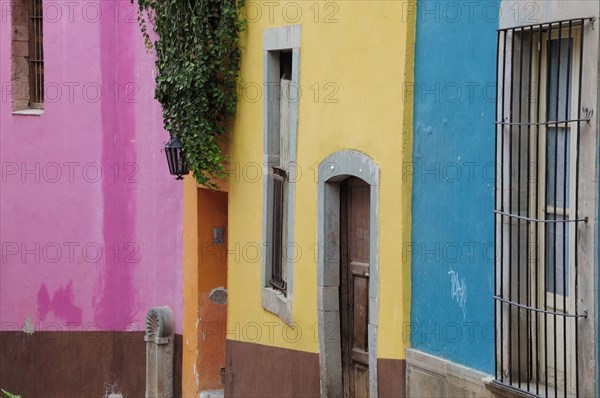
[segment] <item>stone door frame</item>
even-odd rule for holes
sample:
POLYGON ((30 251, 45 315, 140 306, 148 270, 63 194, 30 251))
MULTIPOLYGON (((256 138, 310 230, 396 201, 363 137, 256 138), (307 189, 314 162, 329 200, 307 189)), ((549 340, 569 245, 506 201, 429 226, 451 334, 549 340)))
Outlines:
POLYGON ((379 275, 378 269, 379 213, 379 168, 369 156, 354 150, 345 150, 331 154, 319 164, 318 193, 318 266, 317 271, 318 321, 321 397, 343 396, 339 295, 340 267, 340 184, 344 179, 353 176, 365 181, 370 187, 370 256, 368 344, 369 348, 369 383, 370 397, 377 397, 377 351, 379 275))

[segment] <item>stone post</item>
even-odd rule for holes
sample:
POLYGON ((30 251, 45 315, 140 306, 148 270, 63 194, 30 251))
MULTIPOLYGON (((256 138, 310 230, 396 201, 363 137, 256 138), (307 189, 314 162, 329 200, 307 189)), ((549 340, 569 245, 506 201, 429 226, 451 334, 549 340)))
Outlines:
POLYGON ((145 337, 146 345, 146 387, 145 398, 173 398, 173 373, 174 351, 174 319, 172 311, 169 307, 164 306, 152 308, 148 311, 146 319, 146 333, 145 337))

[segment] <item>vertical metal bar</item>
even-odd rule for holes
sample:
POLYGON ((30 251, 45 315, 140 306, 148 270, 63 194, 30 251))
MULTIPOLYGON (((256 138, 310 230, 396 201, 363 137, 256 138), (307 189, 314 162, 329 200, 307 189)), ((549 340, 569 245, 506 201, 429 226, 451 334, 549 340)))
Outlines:
MULTIPOLYGON (((581 118, 582 91, 583 60, 584 40, 584 25, 585 21, 583 18, 581 21, 580 33, 579 54, 580 58, 579 63, 578 102, 577 111, 579 121, 581 118)), ((577 121, 577 141, 575 165, 576 165, 575 185, 576 189, 574 201, 575 203, 575 220, 579 217, 578 213, 579 173, 579 158, 580 140, 581 122, 577 121)), ((575 283, 574 295, 575 307, 575 314, 579 316, 578 307, 578 249, 578 226, 576 223, 575 240, 575 261, 574 265, 575 283)), ((578 317, 574 317, 573 320, 575 328, 575 348, 575 384, 576 392, 575 396, 578 397, 579 395, 578 348, 578 317)))
MULTIPOLYGON (((571 119, 570 113, 571 98, 570 100, 571 80, 572 39, 572 21, 569 21, 568 36, 568 53, 567 62, 565 114, 565 120, 571 119)), ((567 183, 570 170, 570 166, 567 161, 568 149, 569 123, 565 122, 563 171, 564 170, 563 200, 565 208, 565 221, 568 216, 572 217, 571 212, 566 210, 571 206, 570 200, 567 208, 567 193, 569 192, 567 183)), ((568 312, 566 300, 567 298, 567 287, 566 283, 567 277, 566 271, 568 263, 567 254, 570 252, 567 249, 567 233, 568 223, 563 221, 563 303, 564 313, 568 312)), ((567 317, 563 315, 563 354, 564 376, 564 396, 567 397, 567 381, 568 377, 567 356, 567 317)))
MULTIPOLYGON (((512 166, 513 168, 512 150, 513 116, 513 99, 515 51, 514 50, 516 30, 511 30, 511 67, 510 90, 509 115, 509 120, 511 124, 509 127, 508 148, 509 154, 509 161, 508 165, 509 169, 508 184, 508 200, 509 214, 512 214, 512 166)), ((512 346, 514 342, 512 332, 512 311, 513 307, 510 303, 508 306, 509 311, 508 318, 508 332, 509 336, 508 355, 509 383, 512 384, 513 377, 512 364, 512 346)), ((509 216, 509 234, 508 238, 509 242, 508 269, 508 285, 509 301, 512 302, 512 227, 513 221, 509 216)))
MULTIPOLYGON (((558 134, 558 130, 560 126, 558 122, 560 118, 559 119, 560 80, 561 58, 562 22, 558 23, 558 49, 556 83, 557 87, 555 113, 556 117, 555 130, 554 165, 554 208, 553 219, 557 221, 557 216, 556 212, 558 203, 557 199, 558 188, 557 184, 558 178, 558 145, 559 139, 558 134)), ((558 242, 557 235, 558 225, 554 222, 553 229, 554 233, 553 246, 554 254, 553 258, 554 262, 553 295, 553 304, 554 312, 553 316, 554 328, 553 332, 554 336, 553 342, 554 356, 554 384, 555 396, 558 396, 558 370, 557 366, 558 362, 557 355, 558 355, 557 346, 557 317, 556 313, 557 291, 557 279, 558 275, 557 270, 557 246, 558 242)))
POLYGON ((35 39, 36 33, 35 20, 32 18, 35 14, 35 0, 28 0, 27 15, 29 19, 29 64, 30 62, 29 70, 29 99, 30 105, 35 102, 36 91, 35 72, 35 39))
MULTIPOLYGON (((521 180, 522 130, 522 109, 523 103, 522 99, 523 85, 523 65, 524 43, 524 28, 521 28, 519 36, 520 55, 519 59, 518 114, 518 121, 519 123, 517 135, 518 139, 517 148, 517 205, 516 214, 521 215, 521 180)), ((517 302, 522 305, 521 298, 521 228, 521 218, 517 219, 517 261, 516 265, 517 275, 517 302)), ((518 350, 517 357, 517 365, 518 385, 521 389, 521 364, 522 350, 520 313, 521 307, 517 305, 517 346, 518 350)))
POLYGON ((36 89, 35 102, 39 103, 40 86, 39 83, 39 66, 38 62, 39 50, 38 40, 39 36, 39 24, 37 18, 37 13, 38 15, 37 8, 38 4, 37 0, 33 0, 34 6, 34 11, 32 23, 33 23, 36 30, 36 33, 33 39, 34 43, 34 62, 36 85, 36 89))
MULTIPOLYGON (((531 142, 532 138, 531 133, 532 100, 531 96, 532 90, 533 49, 534 41, 534 28, 533 25, 530 29, 529 45, 530 49, 529 56, 529 61, 527 101, 528 105, 527 110, 528 111, 527 118, 528 125, 527 130, 527 159, 526 196, 527 200, 526 207, 526 211, 527 217, 531 217, 530 201, 531 197, 530 193, 531 177, 531 142)), ((532 347, 532 335, 530 314, 531 316, 531 310, 527 310, 526 315, 527 329, 528 333, 527 340, 527 391, 530 391, 530 384, 533 366, 532 361, 533 356, 532 347)), ((531 308, 531 294, 530 267, 532 263, 530 242, 531 224, 528 221, 526 232, 526 248, 527 252, 526 259, 526 281, 527 305, 531 308)))
POLYGON ((33 11, 31 17, 31 22, 33 26, 34 30, 34 36, 29 39, 33 41, 33 60, 31 60, 34 70, 34 95, 33 102, 37 103, 38 99, 38 94, 39 86, 37 68, 36 60, 37 58, 37 43, 38 31, 37 20, 34 18, 37 14, 37 0, 32 0, 32 7, 33 11))
MULTIPOLYGON (((495 94, 496 102, 496 122, 501 122, 499 121, 499 110, 498 106, 502 103, 498 96, 499 91, 500 77, 499 55, 500 51, 500 37, 502 33, 500 30, 497 35, 496 58, 496 90, 495 94)), ((497 289, 498 268, 497 259, 498 250, 497 246, 498 238, 497 234, 498 226, 498 215, 496 212, 494 215, 494 295, 501 297, 497 289)), ((498 161, 498 144, 499 138, 498 136, 502 129, 502 125, 496 123, 495 136, 495 170, 497 173, 498 161)), ((498 378, 498 341, 496 337, 495 341, 494 352, 494 361, 495 377, 498 378)), ((499 210, 501 207, 498 202, 500 190, 498 188, 498 179, 495 174, 495 209, 499 210)), ((499 301, 494 299, 494 325, 497 326, 497 309, 499 301)), ((502 217, 500 217, 501 223, 502 221, 502 217)), ((500 340, 500 345, 503 343, 500 340)))
POLYGON ((43 11, 42 0, 38 0, 38 13, 40 18, 38 20, 38 37, 37 35, 38 52, 37 56, 38 62, 38 70, 40 82, 38 103, 43 103, 44 91, 44 85, 43 62, 43 11))
POLYGON ((273 231, 272 242, 273 246, 271 283, 278 281, 279 271, 279 261, 281 257, 281 254, 279 250, 280 244, 279 239, 281 235, 280 232, 280 206, 281 188, 279 179, 277 178, 276 169, 273 169, 273 191, 274 195, 273 206, 274 206, 273 213, 273 231))
MULTIPOLYGON (((549 90, 548 86, 550 73, 550 62, 552 50, 550 45, 552 34, 552 23, 549 23, 548 36, 546 43, 547 48, 546 61, 546 74, 545 72, 546 86, 545 111, 546 121, 548 121, 549 90)), ((543 292, 544 300, 544 310, 547 310, 547 299, 548 263, 548 253, 547 249, 549 242, 547 242, 548 233, 547 229, 552 227, 548 223, 544 223, 544 279, 544 288, 543 292)), ((545 395, 548 396, 548 326, 547 328, 548 319, 547 312, 544 312, 544 351, 545 365, 544 369, 545 379, 545 395)), ((546 158, 546 164, 544 172, 545 176, 544 203, 543 214, 544 212, 544 219, 547 219, 548 186, 549 178, 547 170, 548 151, 547 148, 548 127, 547 125, 545 130, 546 140, 546 144, 543 150, 546 158)))
POLYGON ((44 102, 44 70, 44 9, 42 5, 42 0, 38 0, 40 3, 40 10, 41 10, 40 14, 41 18, 40 19, 40 34, 39 38, 40 48, 40 52, 39 56, 40 62, 40 84, 41 90, 40 99, 40 103, 44 102))
POLYGON ((28 9, 29 15, 29 22, 31 27, 30 32, 31 33, 29 38, 30 42, 29 44, 30 50, 29 58, 30 66, 30 73, 31 75, 29 80, 30 82, 30 103, 36 103, 37 94, 36 90, 37 90, 36 70, 35 65, 36 51, 35 38, 37 35, 36 21, 33 17, 36 13, 35 9, 36 5, 35 0, 30 0, 28 9))
MULTIPOLYGON (((504 121, 505 115, 506 87, 507 89, 506 77, 507 38, 508 31, 503 31, 503 55, 502 78, 502 87, 501 116, 501 121, 504 121)), ((500 124, 501 142, 501 156, 500 179, 500 190, 501 194, 500 205, 503 212, 505 211, 504 202, 504 178, 505 156, 505 143, 504 139, 505 133, 505 127, 500 124)), ((500 296, 504 298, 504 225, 505 216, 501 214, 500 233, 500 292, 500 296)), ((504 302, 500 300, 500 380, 504 382, 504 345, 505 341, 504 336, 504 302)))
MULTIPOLYGON (((540 122, 541 90, 541 75, 542 53, 541 48, 543 41, 543 27, 540 23, 538 33, 537 79, 536 112, 536 122, 540 122)), ((540 169, 539 171, 540 159, 540 127, 539 123, 536 127, 536 149, 536 185, 535 208, 535 213, 538 218, 541 218, 539 212, 540 169)), ((539 309, 539 252, 540 248, 537 242, 539 241, 539 223, 535 223, 536 246, 535 285, 535 307, 539 309)), ((539 381, 540 377, 539 366, 540 346, 539 348, 540 332, 538 325, 539 323, 539 312, 536 311, 535 315, 536 317, 535 325, 536 337, 536 394, 539 394, 539 381)))
POLYGON ((39 0, 35 0, 36 2, 36 12, 35 16, 36 18, 35 23, 37 30, 37 34, 35 39, 36 47, 36 76, 38 80, 38 94, 36 100, 40 104, 41 92, 42 88, 41 83, 41 78, 39 61, 40 57, 40 41, 42 32, 41 31, 41 26, 39 18, 38 20, 38 15, 40 12, 40 5, 39 0))

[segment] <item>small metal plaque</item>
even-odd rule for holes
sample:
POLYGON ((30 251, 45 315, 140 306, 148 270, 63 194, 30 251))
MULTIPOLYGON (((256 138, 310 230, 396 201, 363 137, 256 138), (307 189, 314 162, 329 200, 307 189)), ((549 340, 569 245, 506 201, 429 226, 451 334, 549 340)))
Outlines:
POLYGON ((213 230, 213 243, 216 245, 224 244, 225 242, 225 227, 214 227, 213 230))

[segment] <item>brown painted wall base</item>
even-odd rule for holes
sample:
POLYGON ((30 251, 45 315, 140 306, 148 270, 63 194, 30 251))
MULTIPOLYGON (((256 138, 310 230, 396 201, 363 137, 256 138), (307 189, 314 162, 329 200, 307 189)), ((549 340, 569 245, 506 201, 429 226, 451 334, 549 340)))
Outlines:
MULTIPOLYGON (((104 397, 110 392, 121 392, 123 397, 134 398, 143 397, 145 393, 145 344, 143 332, 36 332, 31 335, 20 332, 0 332, 0 388, 28 398, 61 398, 104 397)), ((182 337, 176 334, 175 339, 174 390, 176 398, 181 396, 181 371, 182 337)))
POLYGON ((319 359, 318 354, 292 350, 256 344, 227 340, 227 360, 225 396, 230 397, 318 397, 320 393, 319 359))
MULTIPOLYGON (((310 353, 249 343, 227 340, 227 376, 225 390, 226 397, 320 397, 319 355, 315 353, 310 353)), ((379 396, 383 398, 400 398, 406 395, 405 385, 406 365, 405 360, 378 359, 379 396)))
POLYGON ((387 359, 380 359, 378 361, 378 392, 380 398, 398 398, 406 396, 406 364, 405 360, 387 359))

